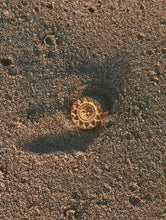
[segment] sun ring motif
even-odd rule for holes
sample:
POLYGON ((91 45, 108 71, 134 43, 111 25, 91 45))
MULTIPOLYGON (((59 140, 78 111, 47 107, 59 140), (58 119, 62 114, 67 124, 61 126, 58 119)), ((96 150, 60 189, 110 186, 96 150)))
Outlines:
POLYGON ((102 108, 98 101, 92 98, 88 97, 83 97, 74 102, 71 109, 71 115, 73 123, 78 127, 84 129, 91 129, 95 127, 99 124, 101 123, 103 112, 102 108))

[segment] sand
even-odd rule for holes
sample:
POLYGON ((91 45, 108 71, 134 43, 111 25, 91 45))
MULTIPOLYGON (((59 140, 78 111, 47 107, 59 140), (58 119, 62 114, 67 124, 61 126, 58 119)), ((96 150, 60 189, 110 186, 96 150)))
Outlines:
POLYGON ((0 7, 0 219, 75 219, 100 220, 133 219, 154 220, 165 219, 165 172, 166 120, 166 20, 165 13, 166 5, 164 0, 141 0, 137 1, 131 0, 122 1, 114 0, 87 1, 65 0, 46 1, 38 0, 31 1, 23 0, 0 0, 0 7), (109 118, 102 125, 90 130, 81 130, 74 126, 71 120, 70 111, 73 102, 79 98, 87 95, 96 99, 101 103, 104 111, 109 111, 109 118))

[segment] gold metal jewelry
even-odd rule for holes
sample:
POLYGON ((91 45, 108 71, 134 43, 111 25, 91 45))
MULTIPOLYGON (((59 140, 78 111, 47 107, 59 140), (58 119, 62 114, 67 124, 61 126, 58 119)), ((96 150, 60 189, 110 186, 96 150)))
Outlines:
POLYGON ((99 102, 96 100, 92 98, 88 97, 83 97, 74 102, 74 103, 72 106, 71 111, 71 115, 73 123, 78 127, 84 129, 91 129, 95 127, 99 124, 101 123, 103 112, 102 108, 99 102))

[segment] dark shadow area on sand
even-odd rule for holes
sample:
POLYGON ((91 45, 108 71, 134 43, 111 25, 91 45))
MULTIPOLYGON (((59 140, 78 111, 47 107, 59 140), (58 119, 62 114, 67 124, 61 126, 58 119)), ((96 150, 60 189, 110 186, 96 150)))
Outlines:
POLYGON ((103 128, 101 127, 96 127, 95 129, 89 130, 68 131, 66 131, 59 135, 52 135, 40 136, 35 138, 31 141, 23 144, 20 147, 22 150, 29 151, 40 154, 45 153, 50 153, 56 151, 61 151, 71 153, 69 152, 76 151, 86 151, 87 147, 92 143, 94 139, 98 137, 98 135, 102 132, 103 128))

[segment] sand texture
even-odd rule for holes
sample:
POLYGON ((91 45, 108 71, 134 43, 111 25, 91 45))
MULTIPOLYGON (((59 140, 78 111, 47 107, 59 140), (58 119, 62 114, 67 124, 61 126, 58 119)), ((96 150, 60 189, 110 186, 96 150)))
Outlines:
POLYGON ((166 130, 166 2, 162 0, 52 0, 0 0, 0 219, 5 220, 22 219, 85 220, 159 220, 166 219, 165 212, 166 189, 165 168, 166 130), (71 106, 75 101, 84 96, 89 96, 97 100, 101 105, 104 112, 109 111, 108 116, 101 126, 88 130, 78 129, 72 122, 70 114, 71 106))

